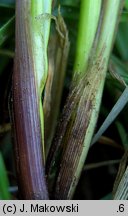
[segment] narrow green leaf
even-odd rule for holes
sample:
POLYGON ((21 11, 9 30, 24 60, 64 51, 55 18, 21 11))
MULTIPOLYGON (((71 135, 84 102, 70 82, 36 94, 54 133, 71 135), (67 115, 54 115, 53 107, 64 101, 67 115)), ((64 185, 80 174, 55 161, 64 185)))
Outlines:
POLYGON ((110 71, 111 69, 113 70, 115 74, 119 75, 124 81, 128 86, 128 69, 127 65, 124 64, 120 59, 113 55, 112 54, 109 64, 110 68, 109 66, 110 71))
POLYGON ((6 170, 4 163, 3 158, 0 152, 0 199, 6 200, 10 199, 10 193, 8 192, 9 184, 7 175, 6 170))
POLYGON ((118 121, 115 122, 115 123, 119 133, 122 143, 124 147, 124 149, 128 149, 128 136, 127 132, 124 127, 122 123, 118 121))
POLYGON ((15 0, 0 0, 0 7, 4 8, 8 8, 9 9, 10 8, 14 8, 15 4, 15 0))
POLYGON ((128 200, 128 165, 123 175, 119 184, 116 192, 114 196, 114 200, 128 200))
POLYGON ((127 103, 128 101, 128 87, 126 87, 124 91, 116 103, 107 117, 103 123, 98 131, 95 135, 92 141, 92 146, 100 137, 112 123, 116 118, 122 110, 127 103))
POLYGON ((14 16, 10 18, 0 29, 0 47, 10 36, 10 34, 11 36, 14 31, 14 21, 15 17, 14 16))

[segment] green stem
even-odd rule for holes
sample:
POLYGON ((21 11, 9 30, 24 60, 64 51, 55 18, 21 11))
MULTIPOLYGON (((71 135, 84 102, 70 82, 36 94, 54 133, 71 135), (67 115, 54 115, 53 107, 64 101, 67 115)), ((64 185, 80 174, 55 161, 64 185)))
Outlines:
POLYGON ((91 52, 90 52, 93 46, 94 41, 98 24, 99 17, 100 13, 101 5, 101 0, 82 0, 81 2, 80 13, 80 17, 78 34, 77 45, 75 62, 74 67, 74 73, 80 74, 83 73, 85 74, 88 63, 88 60, 91 54, 91 52))

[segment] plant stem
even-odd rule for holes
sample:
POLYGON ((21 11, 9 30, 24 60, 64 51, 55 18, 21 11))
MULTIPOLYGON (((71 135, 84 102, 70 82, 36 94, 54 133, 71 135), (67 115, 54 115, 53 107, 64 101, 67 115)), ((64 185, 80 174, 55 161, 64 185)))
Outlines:
MULTIPOLYGON (((70 91, 68 98, 62 114, 62 118, 59 124, 55 139, 53 143, 53 147, 52 152, 49 158, 50 162, 47 167, 50 174, 55 165, 59 167, 59 171, 56 177, 55 188, 55 199, 70 199, 72 198, 82 170, 87 155, 94 130, 98 116, 103 90, 107 67, 109 57, 117 24, 120 7, 122 0, 109 0, 107 1, 103 1, 103 5, 101 13, 102 17, 101 22, 99 22, 98 31, 95 39, 97 43, 92 57, 88 64, 87 70, 85 69, 85 74, 82 73, 83 77, 82 75, 76 71, 76 83, 73 79, 72 88, 70 91), (61 158, 58 166, 56 157, 57 155, 56 150, 61 151, 61 158)), ((83 63, 85 58, 83 54, 83 63)))
POLYGON ((83 73, 85 74, 86 69, 88 65, 88 60, 91 55, 91 50, 93 47, 95 37, 98 24, 99 17, 100 13, 101 5, 101 0, 91 0, 85 1, 87 0, 82 0, 81 3, 80 11, 79 26, 77 42, 76 56, 75 60, 74 69, 74 73, 80 74, 83 73))
POLYGON ((75 174, 73 178, 72 184, 68 193, 71 198, 73 194, 76 186, 87 155, 96 123, 100 106, 103 90, 106 74, 107 67, 110 54, 112 48, 113 40, 115 35, 115 31, 117 27, 118 19, 120 8, 122 5, 122 0, 112 0, 114 1, 108 0, 108 1, 104 1, 103 6, 103 16, 98 37, 98 44, 96 50, 94 61, 90 69, 89 70, 88 80, 91 81, 90 86, 89 85, 85 87, 86 94, 88 94, 86 99, 88 102, 90 96, 90 101, 92 104, 92 108, 91 113, 89 109, 85 115, 89 116, 88 117, 87 122, 88 120, 88 125, 86 129, 85 134, 83 145, 83 148, 80 156, 78 165, 75 171, 75 174), (114 11, 113 13, 113 9, 114 7, 114 11), (108 31, 109 28, 109 33, 108 31))
POLYGON ((50 23, 51 20, 46 18, 45 15, 47 13, 51 13, 52 0, 44 1, 46 0, 38 0, 38 4, 36 0, 16 0, 16 48, 14 69, 13 80, 13 111, 15 139, 16 162, 17 168, 17 174, 19 183, 19 187, 21 192, 22 198, 27 199, 48 199, 48 196, 45 179, 44 162, 43 153, 44 155, 43 145, 44 147, 44 134, 43 115, 41 99, 42 92, 46 81, 47 73, 47 47, 49 35, 50 23), (42 13, 44 16, 43 18, 39 18, 42 13))

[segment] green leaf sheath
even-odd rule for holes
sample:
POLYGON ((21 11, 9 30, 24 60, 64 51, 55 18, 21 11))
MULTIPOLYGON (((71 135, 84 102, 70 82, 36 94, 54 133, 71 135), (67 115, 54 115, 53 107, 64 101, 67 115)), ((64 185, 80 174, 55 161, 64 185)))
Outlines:
POLYGON ((93 45, 95 37, 98 24, 99 17, 100 13, 101 5, 101 0, 91 0, 85 1, 87 0, 82 0, 81 3, 80 11, 79 26, 77 42, 76 53, 76 57, 74 67, 74 73, 80 74, 83 73, 85 74, 86 69, 88 65, 88 60, 91 55, 91 50, 93 47, 93 45))
POLYGON ((20 191, 23 199, 48 199, 48 195, 46 186, 44 166, 43 149, 44 143, 43 139, 44 139, 43 113, 42 109, 41 98, 42 90, 43 90, 47 75, 47 48, 49 33, 50 23, 50 19, 40 18, 40 14, 51 13, 51 7, 52 1, 34 0, 16 0, 16 46, 14 67, 13 80, 13 118, 14 122, 15 142, 16 163, 17 167, 17 173, 20 191))

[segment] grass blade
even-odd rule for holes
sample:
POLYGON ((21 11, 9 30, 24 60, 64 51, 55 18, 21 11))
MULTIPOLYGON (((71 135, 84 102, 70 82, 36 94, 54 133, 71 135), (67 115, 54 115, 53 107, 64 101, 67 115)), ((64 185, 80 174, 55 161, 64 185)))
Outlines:
POLYGON ((128 100, 128 87, 126 87, 124 91, 116 103, 107 117, 102 125, 98 131, 95 135, 92 141, 92 145, 91 143, 92 146, 100 137, 113 122, 125 106, 127 104, 128 100))
POLYGON ((0 152, 0 199, 5 200, 9 200, 11 197, 9 192, 8 191, 9 184, 7 175, 6 170, 4 163, 3 158, 0 152))
POLYGON ((0 29, 0 46, 9 38, 14 31, 14 23, 15 17, 14 16, 10 18, 0 29))

